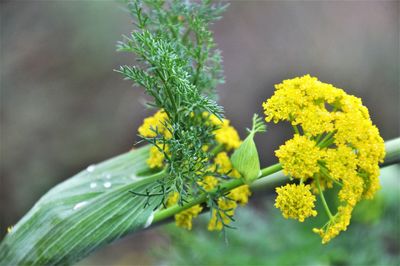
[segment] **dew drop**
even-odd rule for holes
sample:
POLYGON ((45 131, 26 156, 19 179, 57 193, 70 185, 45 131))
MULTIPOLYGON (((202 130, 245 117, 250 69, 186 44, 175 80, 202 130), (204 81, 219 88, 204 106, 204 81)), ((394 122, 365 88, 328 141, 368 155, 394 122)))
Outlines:
POLYGON ((90 188, 94 188, 97 187, 97 183, 93 182, 90 184, 90 188))
POLYGON ((151 225, 154 218, 154 212, 152 212, 150 216, 148 218, 144 226, 144 228, 147 228, 151 225))
POLYGON ((102 185, 106 188, 110 188, 112 184, 110 183, 112 182, 106 182, 102 185))
POLYGON ((87 204, 89 202, 86 201, 82 201, 84 202, 80 202, 76 204, 73 208, 73 210, 77 210, 81 208, 87 204))
POLYGON ((89 172, 93 172, 95 169, 95 165, 91 165, 87 167, 87 171, 89 172))
POLYGON ((111 174, 106 174, 105 177, 107 179, 111 179, 111 174))

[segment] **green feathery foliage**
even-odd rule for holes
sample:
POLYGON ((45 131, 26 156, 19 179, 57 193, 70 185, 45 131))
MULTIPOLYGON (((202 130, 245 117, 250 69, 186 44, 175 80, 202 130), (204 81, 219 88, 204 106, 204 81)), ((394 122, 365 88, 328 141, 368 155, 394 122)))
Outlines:
POLYGON ((212 33, 209 28, 213 21, 217 20, 227 5, 215 5, 208 1, 197 3, 177 0, 169 1, 153 1, 139 0, 127 2, 128 9, 134 18, 136 29, 128 36, 124 36, 124 40, 118 43, 118 51, 135 53, 138 65, 134 66, 122 66, 118 71, 127 79, 144 88, 147 94, 151 96, 153 101, 149 103, 150 107, 163 110, 167 115, 168 119, 164 122, 164 126, 172 136, 167 138, 158 132, 157 128, 152 129, 156 137, 141 137, 158 148, 164 154, 167 164, 167 175, 154 186, 153 190, 148 192, 145 196, 164 195, 159 204, 164 204, 166 196, 173 192, 179 192, 180 196, 179 204, 204 191, 197 182, 205 176, 216 173, 210 171, 208 165, 212 154, 204 149, 204 145, 216 145, 213 133, 218 128, 207 121, 204 112, 222 119, 223 109, 215 102, 216 96, 215 87, 223 81, 222 69, 220 52, 216 48, 212 33), (167 153, 165 147, 169 147, 167 153))

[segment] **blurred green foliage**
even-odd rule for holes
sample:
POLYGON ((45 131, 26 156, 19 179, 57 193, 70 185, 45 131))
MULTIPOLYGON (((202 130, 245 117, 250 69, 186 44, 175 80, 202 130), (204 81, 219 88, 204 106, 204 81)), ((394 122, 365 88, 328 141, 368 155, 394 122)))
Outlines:
POLYGON ((291 220, 285 220, 273 205, 273 198, 268 198, 263 209, 241 208, 238 212, 236 226, 238 230, 229 230, 228 235, 228 243, 225 243, 222 237, 218 238, 215 233, 206 232, 205 222, 207 214, 203 215, 202 219, 192 232, 185 231, 172 224, 167 226, 165 230, 170 237, 170 242, 168 246, 155 248, 151 253, 157 257, 159 264, 168 265, 400 265, 399 236, 399 222, 400 216, 398 208, 400 200, 400 188, 398 184, 398 175, 400 171, 400 164, 382 170, 383 188, 374 201, 366 201, 355 210, 351 224, 348 229, 327 245, 321 245, 319 236, 310 231, 315 226, 323 224, 326 217, 321 209, 317 218, 301 223, 291 220))

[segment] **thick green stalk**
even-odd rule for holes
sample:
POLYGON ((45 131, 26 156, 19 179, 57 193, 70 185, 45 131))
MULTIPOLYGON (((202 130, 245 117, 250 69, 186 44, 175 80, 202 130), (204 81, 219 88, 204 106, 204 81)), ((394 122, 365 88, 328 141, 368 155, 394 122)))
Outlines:
POLYGON ((384 162, 380 165, 382 166, 391 165, 391 164, 400 163, 400 137, 399 137, 385 142, 385 148, 386 154, 384 162))

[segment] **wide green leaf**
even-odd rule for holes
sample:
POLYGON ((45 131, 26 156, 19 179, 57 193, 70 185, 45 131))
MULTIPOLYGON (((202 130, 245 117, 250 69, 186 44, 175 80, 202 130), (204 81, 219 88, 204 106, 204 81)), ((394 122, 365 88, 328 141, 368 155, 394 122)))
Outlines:
POLYGON ((148 207, 144 208, 146 197, 136 196, 128 191, 144 192, 152 185, 139 173, 148 172, 146 161, 148 154, 148 146, 121 155, 99 164, 90 166, 83 171, 53 188, 38 201, 33 207, 14 227, 0 245, 0 265, 41 265, 70 264, 84 257, 92 251, 129 233, 143 228, 151 223, 153 209, 158 199, 153 200, 148 207))

